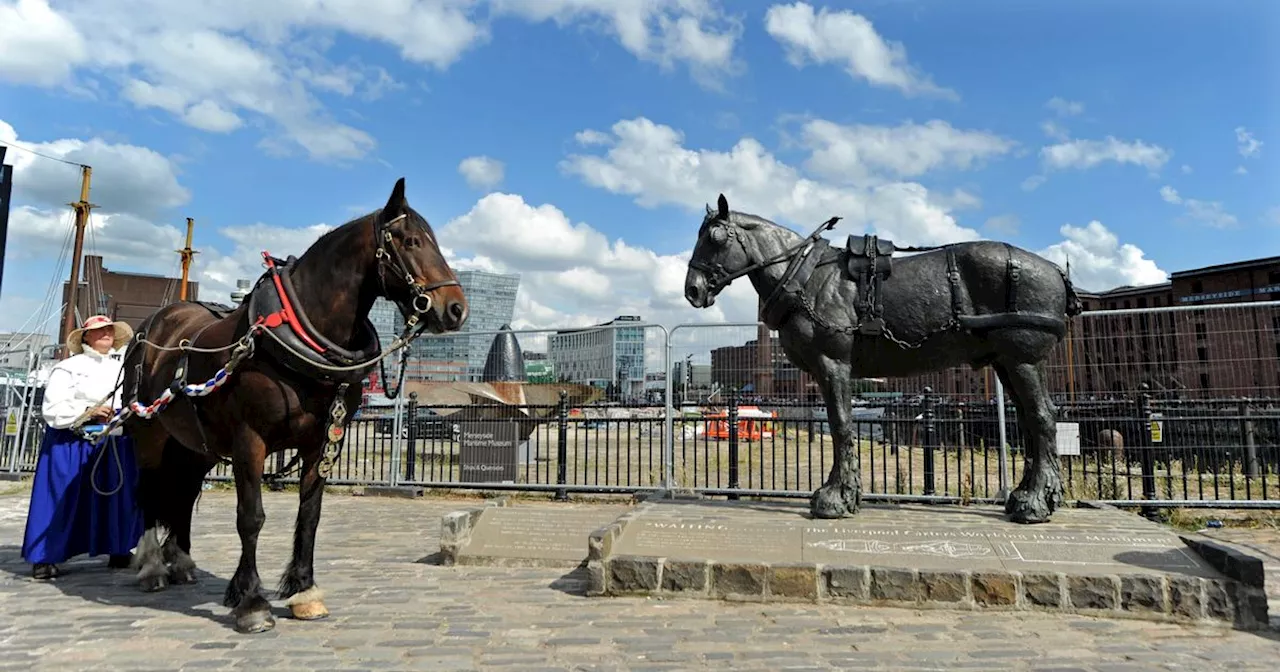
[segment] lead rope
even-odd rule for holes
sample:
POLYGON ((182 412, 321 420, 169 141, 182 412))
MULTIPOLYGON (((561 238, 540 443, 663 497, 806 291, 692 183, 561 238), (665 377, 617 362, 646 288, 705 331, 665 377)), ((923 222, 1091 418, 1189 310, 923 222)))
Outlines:
POLYGON ((119 452, 119 447, 114 437, 108 437, 107 441, 95 459, 90 475, 90 483, 96 493, 104 497, 111 497, 120 491, 125 484, 124 469, 119 452), (99 486, 97 477, 102 460, 108 450, 113 455, 119 477, 118 483, 115 489, 105 493, 99 486))

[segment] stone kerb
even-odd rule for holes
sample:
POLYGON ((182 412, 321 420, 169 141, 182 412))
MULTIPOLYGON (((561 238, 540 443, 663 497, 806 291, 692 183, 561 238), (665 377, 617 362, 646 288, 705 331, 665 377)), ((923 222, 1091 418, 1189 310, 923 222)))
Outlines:
POLYGON ((589 534, 587 562, 588 579, 587 596, 601 596, 606 595, 607 582, 605 576, 608 569, 608 560, 612 555, 614 544, 620 536, 627 523, 649 510, 654 505, 648 502, 641 502, 632 510, 621 515, 611 523, 595 530, 589 534))
MULTIPOLYGON (((693 598, 764 602, 801 602, 971 610, 1036 610, 1099 616, 1185 622, 1226 621, 1241 629, 1256 629, 1268 626, 1265 593, 1237 581, 1158 575, 1070 575, 1060 572, 940 570, 869 566, 830 566, 814 563, 731 563, 620 555, 591 561, 590 595, 624 596, 640 594, 668 598, 693 598)), ((619 532, 615 523, 592 536, 596 548, 607 549, 619 532)))
MULTIPOLYGON (((825 558, 809 559, 783 552, 737 552, 718 547, 683 546, 678 553, 640 544, 638 535, 663 520, 669 529, 687 521, 692 528, 708 522, 711 528, 732 527, 733 510, 723 507, 681 512, 671 506, 646 503, 592 534, 589 543, 589 595, 705 599, 751 602, 799 602, 975 611, 1035 611, 1172 622, 1225 622, 1245 631, 1270 627, 1260 560, 1208 540, 1182 537, 1191 554, 1204 556, 1211 568, 1190 572, 1164 571, 1137 566, 1065 564, 1047 568, 1004 568, 957 558, 953 567, 904 555, 883 557, 903 562, 893 567, 878 558, 868 558, 869 564, 833 563, 825 558)), ((1119 523, 1139 531, 1149 525, 1126 515, 1119 523)), ((1163 531, 1164 536, 1175 545, 1179 536, 1163 531)), ((782 549, 786 532, 777 531, 778 543, 782 549)), ((750 516, 769 516, 755 510, 750 516)))
POLYGON ((459 556, 470 541, 472 532, 483 512, 491 508, 509 506, 509 497, 501 497, 486 502, 479 506, 451 512, 442 516, 441 523, 440 539, 441 559, 443 565, 454 565, 458 563, 459 556))

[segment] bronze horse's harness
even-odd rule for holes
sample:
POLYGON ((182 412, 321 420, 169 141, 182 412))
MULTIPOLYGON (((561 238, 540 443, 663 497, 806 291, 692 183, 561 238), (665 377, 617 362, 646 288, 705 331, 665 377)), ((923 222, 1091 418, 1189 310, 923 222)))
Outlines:
MULTIPOLYGON (((413 296, 407 302, 395 301, 406 319, 404 331, 384 353, 376 330, 367 316, 362 323, 358 350, 350 350, 335 344, 316 330, 298 303, 289 275, 297 258, 279 259, 263 251, 266 270, 246 299, 248 330, 231 345, 215 348, 197 348, 193 344, 208 325, 173 349, 147 341, 143 329, 134 338, 140 343, 163 350, 181 350, 173 381, 163 397, 145 408, 136 402, 137 389, 132 390, 132 400, 103 431, 103 435, 123 422, 128 413, 149 417, 161 411, 174 396, 184 396, 192 405, 203 441, 204 431, 194 397, 204 395, 221 386, 240 363, 254 355, 257 334, 270 336, 265 346, 269 354, 291 371, 310 379, 337 385, 336 395, 330 407, 325 434, 326 444, 318 472, 327 479, 341 449, 348 414, 343 398, 349 386, 364 379, 376 365, 381 368, 385 396, 395 398, 402 387, 408 359, 402 357, 398 385, 394 394, 385 376, 385 358, 419 336, 424 323, 422 319, 433 307, 429 292, 442 287, 461 285, 455 278, 426 284, 416 280, 413 268, 394 241, 388 226, 408 216, 403 214, 385 223, 375 217, 376 260, 381 294, 387 296, 386 274, 388 269, 402 278, 413 296), (206 384, 190 385, 186 379, 191 352, 213 353, 233 350, 230 360, 206 384)), ((234 311, 232 307, 212 302, 198 302, 220 320, 234 311)), ((264 475, 266 481, 286 475, 301 457, 297 452, 289 464, 274 474, 264 475)), ((140 362, 135 380, 142 378, 140 362)))
MULTIPOLYGON (((986 315, 965 315, 961 278, 953 245, 902 247, 873 234, 849 235, 844 251, 833 247, 820 235, 833 227, 842 218, 833 216, 804 239, 772 257, 753 263, 735 272, 729 272, 722 265, 691 258, 689 266, 705 274, 708 290, 713 294, 722 290, 734 280, 757 270, 783 262, 790 262, 781 279, 761 304, 759 315, 766 325, 775 328, 796 310, 802 309, 814 324, 827 331, 865 337, 883 337, 905 349, 917 349, 936 334, 957 330, 980 331, 1010 327, 1026 327, 1044 329, 1060 335, 1065 329, 1065 321, 1037 314, 1019 312, 1017 296, 1021 267, 1010 251, 1006 266, 1006 313, 986 315), (946 324, 913 343, 898 339, 883 319, 882 287, 892 274, 893 253, 898 252, 927 252, 945 249, 951 302, 950 317, 946 324), (843 276, 857 286, 857 323, 850 325, 836 325, 816 311, 804 288, 816 267, 841 262, 843 276)), ((738 236, 736 229, 723 226, 712 230, 713 239, 722 244, 738 236)))

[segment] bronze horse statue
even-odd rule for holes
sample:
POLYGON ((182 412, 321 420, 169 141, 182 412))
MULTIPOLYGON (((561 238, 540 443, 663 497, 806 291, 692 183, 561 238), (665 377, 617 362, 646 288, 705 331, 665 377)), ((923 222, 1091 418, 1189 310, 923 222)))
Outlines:
POLYGON ((261 490, 266 455, 295 447, 300 465, 299 502, 291 560, 279 583, 278 597, 287 598, 293 617, 307 621, 328 615, 313 573, 314 548, 325 480, 341 445, 349 413, 361 404, 363 379, 386 357, 368 315, 377 297, 394 301, 407 323, 400 347, 425 330, 436 333, 460 330, 469 312, 458 278, 442 256, 430 224, 408 204, 401 177, 384 207, 324 234, 297 259, 279 260, 264 253, 267 270, 238 307, 183 301, 160 308, 140 325, 125 357, 123 390, 127 403, 123 424, 134 439, 140 469, 139 498, 147 527, 133 561, 143 590, 152 591, 195 580, 190 550, 192 510, 206 474, 222 459, 231 463, 237 495, 236 527, 242 544, 239 564, 225 591, 224 604, 231 608, 237 632, 263 632, 275 626, 257 569, 257 539, 265 520, 261 490), (192 388, 188 381, 213 382, 213 391, 192 388))
POLYGON ((723 194, 715 211, 708 205, 688 266, 684 296, 695 309, 713 306, 716 295, 735 279, 747 275, 761 299, 760 319, 779 334, 780 344, 791 362, 819 382, 831 422, 834 450, 832 468, 824 484, 810 498, 811 514, 818 518, 839 518, 859 511, 862 496, 859 455, 853 444, 852 407, 853 381, 860 377, 906 376, 967 365, 976 369, 991 365, 1019 408, 1018 418, 1029 445, 1021 482, 1004 503, 1009 519, 1022 523, 1047 522, 1063 500, 1063 489, 1056 449, 1056 412, 1038 367, 1065 335, 1067 321, 1080 313, 1083 306, 1061 268, 1040 256, 1001 242, 976 241, 925 248, 902 248, 873 235, 851 236, 843 249, 832 246, 818 234, 837 223, 835 217, 806 238, 761 217, 731 210, 723 194), (894 251, 920 252, 908 257, 894 258, 894 251))

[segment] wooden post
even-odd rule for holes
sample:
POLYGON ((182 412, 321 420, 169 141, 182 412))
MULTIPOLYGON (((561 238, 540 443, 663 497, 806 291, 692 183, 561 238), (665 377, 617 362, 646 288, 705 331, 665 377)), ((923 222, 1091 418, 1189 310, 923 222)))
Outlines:
POLYGON ((65 359, 69 354, 66 344, 67 336, 76 328, 75 317, 84 239, 90 210, 95 206, 88 202, 92 169, 88 166, 81 165, 82 181, 79 201, 68 204, 75 210, 75 233, 69 289, 63 318, 58 359, 65 359))
POLYGON ((189 216, 186 220, 187 224, 186 243, 184 248, 178 251, 181 257, 182 269, 180 289, 180 300, 187 301, 187 291, 190 265, 193 257, 197 252, 191 248, 194 222, 189 216))

